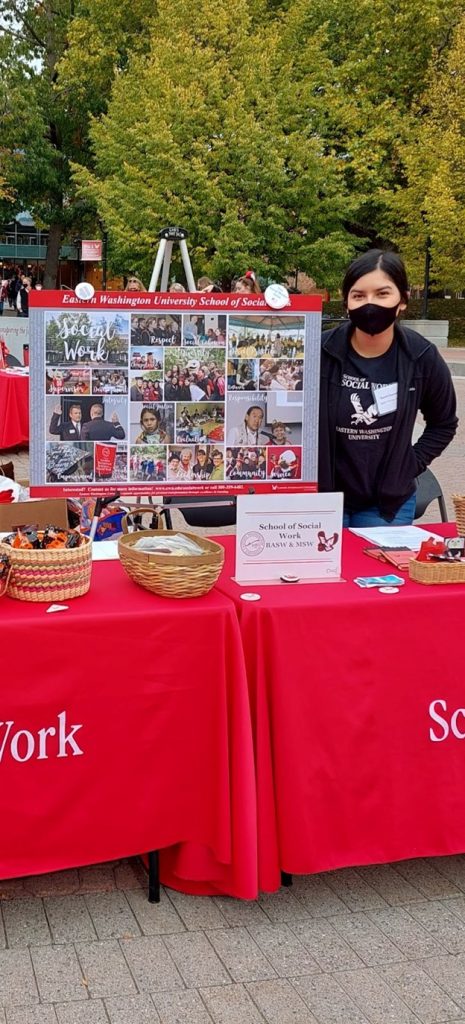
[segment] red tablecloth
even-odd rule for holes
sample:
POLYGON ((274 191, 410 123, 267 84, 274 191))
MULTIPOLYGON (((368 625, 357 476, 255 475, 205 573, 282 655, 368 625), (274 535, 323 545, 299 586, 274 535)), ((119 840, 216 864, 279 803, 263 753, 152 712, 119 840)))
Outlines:
POLYGON ((0 370, 0 450, 10 448, 29 441, 29 377, 0 370))
POLYGON ((293 873, 307 873, 346 866, 465 851, 465 737, 465 711, 455 718, 455 734, 450 725, 453 712, 465 706, 464 639, 465 585, 423 586, 409 581, 396 596, 358 588, 352 581, 355 576, 392 571, 362 554, 366 542, 345 531, 342 571, 347 582, 308 585, 246 586, 262 595, 258 603, 241 602, 241 588, 230 579, 234 571, 234 539, 224 538, 228 561, 218 586, 236 602, 246 659, 253 721, 257 778, 259 889, 272 890, 279 886, 281 869, 293 873), (448 722, 448 728, 430 717, 430 705, 436 700, 435 713, 448 722))
POLYGON ((45 872, 161 848, 160 869, 163 882, 188 892, 220 892, 251 898, 257 893, 255 783, 248 695, 238 622, 232 603, 217 591, 193 600, 165 600, 149 594, 129 580, 118 563, 94 564, 90 593, 71 602, 67 612, 47 614, 46 606, 0 598, 1 677, 0 752, 1 878, 45 872))

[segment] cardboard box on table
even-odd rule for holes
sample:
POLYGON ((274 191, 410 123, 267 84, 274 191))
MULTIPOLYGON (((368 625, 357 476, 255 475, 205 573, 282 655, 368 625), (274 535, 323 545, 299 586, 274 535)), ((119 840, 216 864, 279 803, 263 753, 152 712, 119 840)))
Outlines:
POLYGON ((69 527, 68 518, 67 503, 66 499, 52 498, 54 499, 32 500, 0 505, 0 532, 12 531, 18 527, 31 525, 43 528, 49 524, 65 528, 69 527))

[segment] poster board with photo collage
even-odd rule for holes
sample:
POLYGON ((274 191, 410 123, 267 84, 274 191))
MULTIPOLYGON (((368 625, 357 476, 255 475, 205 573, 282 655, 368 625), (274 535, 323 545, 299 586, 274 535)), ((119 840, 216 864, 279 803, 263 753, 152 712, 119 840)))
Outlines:
POLYGON ((317 470, 318 397, 321 326, 321 299, 316 296, 291 296, 284 310, 271 310, 262 296, 248 295, 136 293, 101 292, 82 302, 71 292, 32 292, 30 314, 31 431, 30 448, 30 483, 33 496, 106 495, 117 490, 124 495, 223 495, 255 492, 316 490, 317 470))

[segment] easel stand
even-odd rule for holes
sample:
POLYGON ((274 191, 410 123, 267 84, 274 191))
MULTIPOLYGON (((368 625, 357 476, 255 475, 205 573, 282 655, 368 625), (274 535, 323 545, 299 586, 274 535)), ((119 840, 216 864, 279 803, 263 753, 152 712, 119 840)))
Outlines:
POLYGON ((163 292, 168 291, 169 274, 172 258, 173 244, 178 242, 180 250, 188 291, 195 292, 196 288, 186 241, 188 234, 184 229, 172 226, 161 230, 158 237, 160 241, 148 289, 149 293, 159 290, 163 292), (157 287, 161 271, 161 284, 159 289, 157 287))
MULTIPOLYGON (((196 288, 186 240, 188 236, 187 230, 175 226, 162 229, 159 234, 159 245, 149 285, 149 292, 160 290, 164 292, 168 290, 169 284, 169 276, 173 253, 173 247, 175 243, 179 245, 188 291, 195 292, 196 288), (157 288, 161 273, 160 289, 157 288)), ((170 508, 190 509, 226 507, 231 505, 231 501, 212 498, 203 500, 199 498, 191 501, 184 499, 178 499, 174 496, 164 499, 164 505, 161 509, 157 507, 158 515, 164 516, 166 529, 172 529, 172 521, 170 508)), ((134 526, 138 526, 138 519, 137 514, 134 518, 134 526)), ((220 523, 211 523, 211 525, 223 525, 220 523)), ((137 501, 142 505, 142 498, 137 501)))

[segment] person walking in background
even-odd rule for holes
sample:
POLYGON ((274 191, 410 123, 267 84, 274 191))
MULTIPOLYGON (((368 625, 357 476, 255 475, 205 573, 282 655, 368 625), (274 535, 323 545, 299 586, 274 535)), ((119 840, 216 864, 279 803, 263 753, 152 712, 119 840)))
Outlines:
POLYGON ((22 284, 21 278, 19 274, 18 270, 16 270, 14 276, 10 279, 8 287, 8 296, 9 304, 11 309, 16 309, 17 296, 22 284))
POLYGON ((4 279, 0 281, 0 316, 4 315, 3 314, 4 308, 4 304, 8 298, 8 279, 4 279))
POLYGON ((31 278, 24 275, 21 286, 17 294, 16 303, 18 316, 25 318, 28 318, 28 312, 29 294, 32 288, 31 278))

